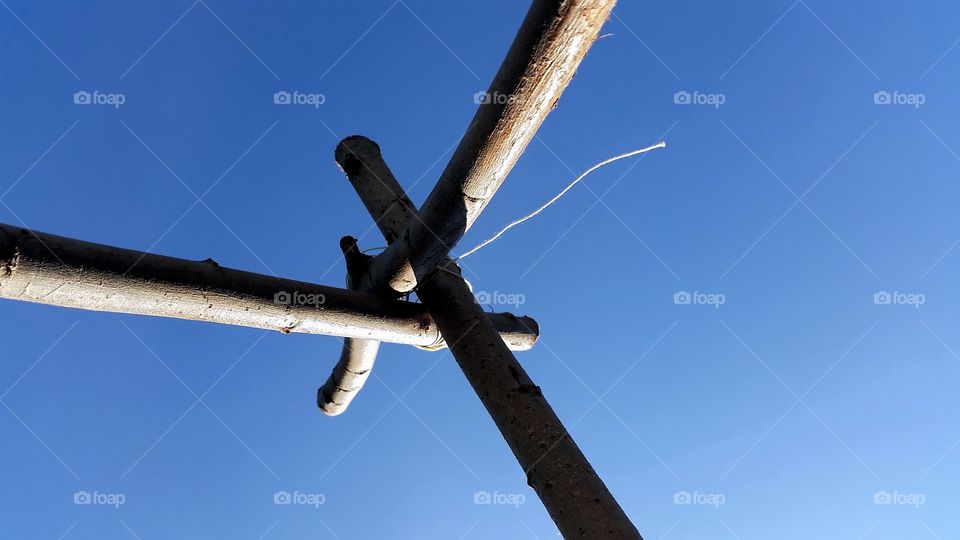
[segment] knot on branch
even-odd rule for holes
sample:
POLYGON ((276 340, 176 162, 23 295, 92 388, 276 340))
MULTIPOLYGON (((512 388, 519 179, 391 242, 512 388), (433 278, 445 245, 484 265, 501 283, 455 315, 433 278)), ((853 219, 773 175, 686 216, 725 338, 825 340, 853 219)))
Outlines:
POLYGON ((11 277, 19 264, 20 256, 20 251, 19 246, 14 249, 12 257, 8 261, 3 261, 0 265, 0 277, 11 277))

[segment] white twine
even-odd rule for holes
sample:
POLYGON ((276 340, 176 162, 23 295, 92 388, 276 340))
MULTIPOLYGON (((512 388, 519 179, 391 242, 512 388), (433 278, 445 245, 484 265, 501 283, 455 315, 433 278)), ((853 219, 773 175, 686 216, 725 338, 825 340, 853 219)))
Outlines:
POLYGON ((645 153, 652 150, 666 147, 666 143, 662 141, 654 145, 648 147, 635 150, 612 157, 598 163, 589 168, 576 178, 559 193, 533 212, 508 224, 493 236, 456 258, 455 260, 460 260, 476 252, 495 241, 512 228, 523 223, 539 214, 566 194, 572 188, 584 178, 594 171, 606 165, 622 159, 645 153))

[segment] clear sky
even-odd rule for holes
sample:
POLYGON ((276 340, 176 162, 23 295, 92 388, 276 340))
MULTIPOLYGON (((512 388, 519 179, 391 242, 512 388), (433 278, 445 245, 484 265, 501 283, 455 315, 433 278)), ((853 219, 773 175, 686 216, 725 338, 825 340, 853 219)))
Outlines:
MULTIPOLYGON (((728 1, 708 4, 622 0, 563 98, 487 210, 456 251, 464 251, 559 191, 578 172, 608 156, 665 139, 669 148, 602 168, 541 215, 464 261, 466 277, 501 310, 532 315, 542 325, 542 341, 519 357, 646 539, 956 538, 960 477, 960 289, 953 285, 960 268, 959 6, 951 2, 728 1)), ((338 139, 357 132, 377 140, 398 179, 419 205, 429 192, 476 109, 474 95, 488 86, 525 14, 528 2, 429 2, 425 0, 267 3, 250 1, 88 2, 2 0, 0 10, 0 221, 76 238, 332 285, 344 283, 337 239, 351 233, 366 250, 384 243, 332 157, 338 139), (317 96, 317 105, 274 104, 278 91, 317 96)), ((336 361, 342 340, 1 301, 0 370, 0 538, 322 538, 361 539, 554 538, 557 533, 505 444, 449 354, 385 344, 372 379, 345 415, 329 419, 316 410, 315 394, 336 361), (286 491, 294 504, 274 503, 286 491)))

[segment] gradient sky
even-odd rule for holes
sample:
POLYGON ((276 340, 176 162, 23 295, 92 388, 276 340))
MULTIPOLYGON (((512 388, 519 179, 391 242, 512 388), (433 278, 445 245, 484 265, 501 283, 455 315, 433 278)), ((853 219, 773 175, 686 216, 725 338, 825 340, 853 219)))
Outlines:
MULTIPOLYGON (((532 315, 542 326, 542 341, 518 356, 646 539, 942 539, 960 537, 960 392, 960 289, 951 285, 960 270, 960 84, 960 6, 952 2, 729 1, 706 4, 622 0, 566 93, 483 216, 455 251, 462 252, 552 196, 580 171, 608 156, 665 139, 669 148, 600 169, 546 212, 463 262, 476 292, 523 302, 491 308, 532 315)), ((211 0, 140 3, 2 0, 0 10, 0 221, 75 238, 339 286, 345 273, 337 242, 345 233, 360 237, 364 249, 384 243, 332 156, 338 139, 358 132, 379 141, 388 164, 416 203, 423 202, 476 109, 472 96, 488 87, 525 13, 528 2, 267 2, 211 0), (325 96, 319 107, 273 104, 278 90, 325 96), (79 90, 117 101, 122 105, 73 103, 79 90)), ((41 539, 164 538, 549 539, 557 533, 508 449, 448 352, 429 353, 385 344, 372 379, 345 415, 329 419, 316 410, 315 394, 340 354, 340 339, 266 332, 201 323, 88 312, 2 301, 0 373, 0 537, 41 539), (274 493, 286 491, 322 504, 274 504, 274 493), (514 504, 474 504, 482 491, 514 504), (81 493, 120 504, 74 504, 81 493)))

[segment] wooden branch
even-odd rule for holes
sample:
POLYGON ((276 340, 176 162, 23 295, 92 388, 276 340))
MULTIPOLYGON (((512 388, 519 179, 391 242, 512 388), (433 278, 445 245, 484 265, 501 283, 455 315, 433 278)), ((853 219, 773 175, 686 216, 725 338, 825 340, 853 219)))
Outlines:
MULTIPOLYGON (((565 538, 599 538, 638 539, 640 535, 577 446, 536 385, 532 382, 514 356, 502 343, 454 263, 444 257, 444 267, 419 283, 418 294, 431 311, 463 372, 495 422, 526 474, 528 483, 538 495, 565 538)), ((415 218, 413 204, 395 204, 408 199, 382 159, 379 148, 370 140, 354 137, 343 142, 357 150, 353 157, 360 163, 347 173, 357 192, 386 237, 390 237, 401 224, 415 218), (387 174, 373 174, 374 170, 387 174)), ((369 352, 362 350, 349 354, 345 351, 330 381, 340 380, 346 385, 356 384, 359 379, 351 374, 348 363, 357 362, 369 352)), ((354 161, 338 151, 338 162, 354 161)))
POLYGON ((317 400, 318 406, 322 412, 328 416, 336 416, 346 411, 353 399, 365 384, 373 369, 381 342, 374 339, 344 338, 343 348, 339 359, 326 383, 318 389, 317 400))
POLYGON ((348 179, 375 222, 388 244, 392 244, 403 232, 412 216, 416 214, 417 210, 383 159, 380 147, 373 141, 365 136, 355 135, 343 139, 337 146, 335 152, 335 160, 348 179))
MULTIPOLYGON (((353 136, 342 140, 335 149, 335 160, 352 185, 383 234, 388 244, 392 243, 403 230, 416 209, 384 161, 379 147, 374 141, 362 136, 353 136)), ((317 401, 320 411, 329 416, 334 416, 344 413, 370 376, 376 360, 380 342, 375 340, 352 338, 344 338, 342 352, 331 374, 323 386, 318 390, 317 401)), ((341 244, 348 270, 348 287, 352 290, 374 292, 376 287, 370 280, 368 269, 369 258, 359 253, 355 240, 351 238, 344 244, 345 237, 341 244)))
MULTIPOLYGON (((371 374, 378 354, 380 342, 375 340, 345 337, 343 343, 341 354, 331 374, 324 385, 317 390, 317 404, 321 411, 328 416, 336 416, 345 412, 354 398, 363 387, 371 374)), ((350 290, 363 290, 359 280, 366 272, 370 257, 360 252, 355 238, 343 237, 340 242, 347 268, 347 285, 350 290)))
POLYGON ((485 316, 455 264, 449 263, 420 284, 418 295, 434 316, 458 364, 510 447, 526 475, 528 484, 536 492, 564 538, 640 540, 641 536, 590 464, 544 397, 540 388, 534 384, 515 357, 496 336, 496 332, 485 316))
MULTIPOLYGON (((422 305, 403 301, 382 300, 374 295, 225 268, 211 260, 191 261, 91 243, 0 224, 0 298, 91 310, 177 318, 289 332, 344 336, 434 348, 443 346, 442 336, 432 318, 422 305)), ((531 348, 537 337, 537 325, 532 319, 505 314, 488 314, 509 347, 521 350, 531 348)))
POLYGON ((419 213, 419 219, 410 221, 405 230, 389 248, 375 259, 371 269, 373 281, 387 283, 394 292, 411 291, 420 279, 433 270, 472 225, 505 179, 547 115, 555 106, 615 4, 615 0, 534 0, 530 9, 504 61, 457 149, 419 213))

